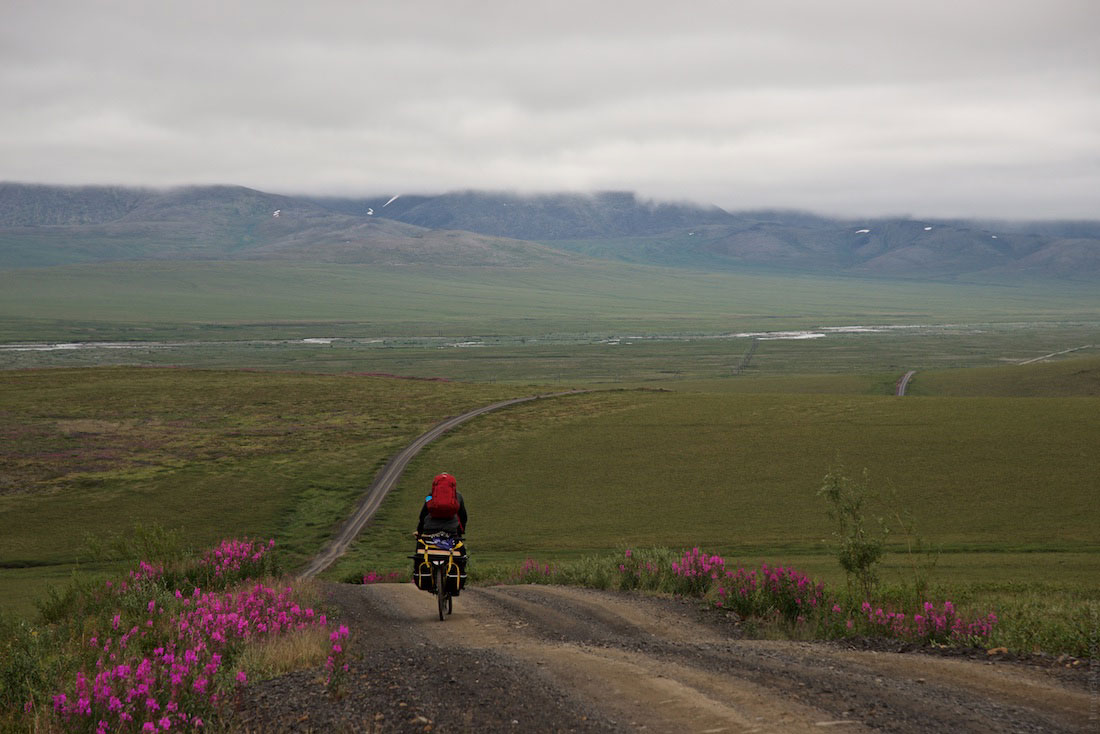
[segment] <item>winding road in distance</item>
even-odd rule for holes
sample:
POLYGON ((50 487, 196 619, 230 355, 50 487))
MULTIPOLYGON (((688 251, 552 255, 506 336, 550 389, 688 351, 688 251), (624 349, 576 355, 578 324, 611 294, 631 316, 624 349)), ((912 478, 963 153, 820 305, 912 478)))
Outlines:
MULTIPOLYGON (((299 573, 298 578, 312 578, 327 568, 341 556, 378 509, 386 495, 396 484, 410 460, 427 445, 451 429, 478 416, 506 407, 535 400, 589 392, 591 390, 572 390, 552 394, 528 396, 501 401, 469 411, 441 422, 420 436, 390 459, 373 481, 357 504, 353 513, 325 548, 299 573)), ((916 371, 911 369, 899 380, 896 387, 896 396, 904 396, 908 385, 916 371)))
POLYGON ((327 568, 346 551, 348 547, 378 509, 387 493, 394 487, 409 462, 420 450, 449 430, 476 417, 508 406, 540 399, 590 392, 589 390, 572 390, 552 394, 528 396, 498 402, 472 410, 442 422, 420 436, 391 458, 375 478, 358 503, 353 513, 329 543, 297 577, 301 579, 313 577, 327 568))

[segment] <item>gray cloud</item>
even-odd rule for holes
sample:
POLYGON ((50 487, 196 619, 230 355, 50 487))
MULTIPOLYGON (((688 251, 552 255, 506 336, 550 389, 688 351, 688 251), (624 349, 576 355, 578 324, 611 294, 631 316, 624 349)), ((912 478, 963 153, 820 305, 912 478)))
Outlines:
POLYGON ((658 198, 698 200, 732 209, 765 206, 801 207, 832 213, 1094 218, 1100 215, 1100 7, 1090 0, 927 2, 902 9, 882 2, 695 2, 672 8, 666 3, 467 3, 113 2, 0 0, 0 180, 125 184, 237 183, 273 191, 360 194, 479 188, 529 190, 631 189, 658 198))

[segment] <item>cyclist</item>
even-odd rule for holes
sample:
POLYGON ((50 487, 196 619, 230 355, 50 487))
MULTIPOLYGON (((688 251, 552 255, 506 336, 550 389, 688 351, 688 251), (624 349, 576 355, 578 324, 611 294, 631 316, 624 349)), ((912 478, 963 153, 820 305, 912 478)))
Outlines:
MULTIPOLYGON (((433 478, 432 493, 427 496, 420 512, 417 529, 415 535, 418 538, 442 535, 453 537, 462 536, 465 532, 468 518, 463 497, 457 490, 456 479, 448 473, 442 473, 433 478)), ((461 570, 464 584, 467 557, 465 545, 461 544, 455 559, 461 570)), ((418 541, 417 554, 421 547, 418 541)), ((417 565, 414 560, 414 570, 417 565)))

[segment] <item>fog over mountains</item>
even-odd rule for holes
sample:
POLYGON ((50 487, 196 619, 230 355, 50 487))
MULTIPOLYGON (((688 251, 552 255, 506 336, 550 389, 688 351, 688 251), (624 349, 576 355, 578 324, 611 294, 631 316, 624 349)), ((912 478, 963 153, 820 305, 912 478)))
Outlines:
POLYGON ((0 183, 0 267, 13 268, 131 260, 287 260, 309 262, 523 267, 541 264, 581 264, 590 258, 702 270, 732 271, 746 268, 900 278, 1029 277, 1100 280, 1100 221, 1002 222, 897 218, 847 221, 793 211, 732 212, 686 203, 643 201, 630 192, 536 195, 467 191, 432 196, 408 195, 361 198, 328 198, 278 195, 236 186, 193 187, 164 190, 115 187, 69 187, 0 183))

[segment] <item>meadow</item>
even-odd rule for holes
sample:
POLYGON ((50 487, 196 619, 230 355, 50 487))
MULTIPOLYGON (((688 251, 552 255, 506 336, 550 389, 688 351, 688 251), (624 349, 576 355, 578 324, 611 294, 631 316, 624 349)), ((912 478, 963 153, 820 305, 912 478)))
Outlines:
POLYGON ((833 584, 844 580, 829 547, 831 527, 816 489, 831 468, 868 476, 877 498, 868 516, 892 524, 882 568, 885 583, 903 584, 917 563, 930 568, 930 588, 974 604, 994 603, 1029 620, 1100 602, 1100 510, 1094 498, 1100 407, 1097 384, 1100 320, 1094 291, 1082 284, 893 282, 759 273, 700 274, 639 267, 488 269, 164 262, 0 271, 0 610, 30 616, 47 588, 80 577, 116 572, 137 559, 102 560, 86 540, 131 534, 135 522, 177 529, 196 548, 241 535, 274 538, 284 568, 298 568, 326 539, 387 457, 440 419, 500 399, 578 386, 600 391, 519 406, 478 419, 434 444, 418 458, 350 553, 325 574, 329 579, 353 579, 371 571, 404 571, 411 530, 429 478, 442 469, 455 473, 470 505, 474 572, 486 581, 507 576, 528 557, 563 566, 632 547, 704 547, 737 563, 790 563, 833 584), (921 326, 807 339, 758 339, 736 334, 855 325, 921 326), (128 349, 17 350, 13 342, 126 341, 128 349), (891 397, 896 379, 908 369, 919 370, 906 399, 891 397), (903 552, 917 535, 933 555, 903 552), (453 382, 385 378, 366 373, 449 379, 453 382), (1074 347, 1050 363, 1020 363, 1074 347))
POLYGON ((1100 509, 1094 501, 1095 447, 1100 441, 1100 402, 1095 398, 905 398, 841 395, 724 394, 696 392, 625 391, 572 396, 543 404, 525 405, 484 419, 432 445, 415 461, 371 529, 361 539, 348 564, 376 557, 395 565, 405 552, 408 518, 414 516, 433 472, 446 469, 466 487, 472 518, 469 542, 487 559, 525 552, 535 557, 575 555, 624 546, 704 546, 715 551, 758 557, 820 554, 832 532, 824 504, 814 495, 826 472, 841 465, 853 477, 866 470, 881 500, 873 512, 885 517, 895 510, 908 512, 924 540, 945 552, 1092 552, 1100 550, 1100 509))
MULTIPOLYGON (((873 536, 886 526, 885 554, 875 568, 881 583, 874 594, 875 608, 912 611, 931 599, 948 600, 973 618, 993 612, 1002 619, 988 645, 1088 656, 1094 650, 1100 591, 1100 507, 1095 500, 1095 446, 1100 444, 1100 397, 1064 395, 1089 390, 1097 359, 1068 360, 1058 371, 1043 365, 1021 381, 1021 394, 1011 397, 896 397, 825 392, 718 392, 688 381, 674 391, 632 390, 572 396, 493 414, 429 447, 413 464, 358 543, 326 575, 355 581, 369 568, 377 573, 406 570, 409 524, 435 471, 454 472, 470 512, 471 575, 480 582, 580 583, 615 589, 625 582, 614 572, 625 551, 651 552, 663 558, 692 546, 724 557, 726 568, 785 565, 825 584, 847 610, 860 604, 836 558, 834 527, 818 491, 828 471, 841 471, 871 490, 865 518, 873 536), (1041 375, 1059 374, 1061 397, 1040 397, 1041 375)), ((963 389, 952 372, 934 382, 963 389)), ((803 633, 783 627, 760 632, 784 636, 803 633)), ((709 603, 724 601, 711 590, 709 603)))
MULTIPOLYGON (((467 484, 477 520, 470 538, 484 562, 510 562, 523 555, 570 559, 627 545, 704 546, 742 558, 802 558, 808 570, 836 573, 826 549, 830 526, 814 493, 825 473, 841 463, 854 475, 866 469, 882 500, 875 513, 907 511, 924 540, 942 551, 944 577, 958 579, 981 567, 990 583, 1072 577, 1096 564, 1100 522, 1092 492, 1100 410, 1094 391, 1097 357, 1072 357, 1050 364, 993 368, 989 382, 999 394, 1016 384, 1013 397, 889 397, 895 374, 772 375, 660 383, 660 388, 615 389, 521 406, 479 419, 430 447, 417 459, 358 545, 328 575, 338 579, 364 568, 403 568, 409 529, 431 475, 445 467, 467 484)), ((78 560, 90 571, 102 568, 85 552, 83 536, 125 533, 134 520, 182 528, 200 544, 234 533, 274 536, 291 567, 315 551, 386 458, 433 423, 466 408, 541 388, 503 383, 451 383, 345 375, 118 367, 0 372, 0 420, 3 428, 0 563, 5 602, 25 613, 47 584, 63 581, 78 560)), ((973 392, 969 369, 920 373, 914 391, 973 392)))
POLYGON ((1096 286, 1086 283, 1036 281, 971 283, 866 279, 767 273, 706 273, 597 262, 582 267, 474 268, 428 266, 375 266, 222 262, 147 262, 0 270, 0 342, 141 339, 277 339, 328 336, 377 337, 495 335, 534 337, 549 334, 706 334, 864 324, 1010 323, 1097 322, 1096 286))
POLYGON ((112 570, 88 553, 87 535, 105 539, 130 533, 135 523, 181 529, 195 548, 242 534, 277 538, 284 562, 292 569, 316 552, 389 456, 439 420, 510 394, 493 387, 364 377, 120 368, 0 372, 0 607, 29 613, 47 585, 65 582, 77 562, 94 572, 112 570))

